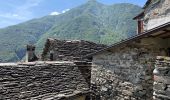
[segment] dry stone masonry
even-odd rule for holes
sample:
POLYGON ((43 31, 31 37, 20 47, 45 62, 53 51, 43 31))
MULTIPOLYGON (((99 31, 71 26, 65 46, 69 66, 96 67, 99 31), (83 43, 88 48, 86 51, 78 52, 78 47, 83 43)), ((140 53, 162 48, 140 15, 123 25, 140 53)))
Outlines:
POLYGON ((80 100, 78 99, 74 99, 83 96, 85 97, 89 95, 89 87, 90 79, 86 79, 91 77, 90 76, 90 70, 91 68, 89 63, 85 62, 38 62, 40 63, 34 62, 34 63, 10 64, 2 65, 1 63, 0 68, 0 100, 22 100, 20 99, 28 100, 32 99, 39 100, 73 100, 80 100))
POLYGON ((158 56, 155 64, 155 68, 153 72, 154 74, 154 91, 153 95, 154 95, 153 99, 156 100, 170 100, 170 57, 168 57, 158 56))
POLYGON ((113 50, 116 52, 104 52, 93 57, 92 75, 92 88, 96 94, 96 97, 100 97, 101 100, 151 100, 152 98, 153 88, 153 84, 152 73, 155 59, 148 49, 142 48, 132 47, 125 47, 127 48, 122 48, 118 50, 113 50))

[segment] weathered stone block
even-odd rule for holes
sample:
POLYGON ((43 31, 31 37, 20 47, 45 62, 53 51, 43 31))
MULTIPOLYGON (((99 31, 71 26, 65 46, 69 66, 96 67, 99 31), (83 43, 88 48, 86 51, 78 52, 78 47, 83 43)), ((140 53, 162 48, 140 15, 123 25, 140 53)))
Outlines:
POLYGON ((170 82, 170 77, 166 76, 158 76, 154 75, 154 81, 159 82, 161 82, 165 84, 169 84, 170 82))
POLYGON ((145 80, 148 81, 146 80, 151 80, 152 78, 152 76, 145 76, 145 80))
POLYGON ((154 90, 157 91, 165 90, 166 89, 166 85, 163 83, 158 83, 154 84, 154 90))
POLYGON ((134 94, 132 92, 127 90, 123 90, 122 93, 123 95, 127 95, 130 96, 134 94))

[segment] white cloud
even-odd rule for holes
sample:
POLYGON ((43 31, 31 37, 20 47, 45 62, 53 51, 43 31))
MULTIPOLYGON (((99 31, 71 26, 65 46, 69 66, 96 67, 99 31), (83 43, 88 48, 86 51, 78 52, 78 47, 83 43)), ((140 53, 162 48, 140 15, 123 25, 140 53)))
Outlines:
POLYGON ((20 15, 16 14, 12 14, 13 17, 18 17, 20 15))
POLYGON ((50 15, 59 15, 61 13, 57 12, 51 12, 50 15))
MULTIPOLYGON (((10 10, 12 11, 10 12, 0 11, 0 19, 3 20, 3 25, 0 24, 0 28, 1 27, 17 24, 19 22, 21 22, 31 19, 35 17, 34 14, 34 12, 32 11, 34 7, 38 6, 42 1, 45 1, 43 0, 25 0, 25 2, 21 5, 17 5, 17 6, 13 4, 9 3, 11 4, 8 4, 9 9, 10 8, 14 8, 10 10)), ((2 24, 2 21, 1 22, 2 24)))
POLYGON ((64 13, 70 10, 71 9, 66 9, 61 12, 64 13))
POLYGON ((57 12, 55 11, 50 13, 50 15, 58 15, 64 13, 65 13, 71 9, 66 9, 64 10, 60 13, 61 12, 57 12))

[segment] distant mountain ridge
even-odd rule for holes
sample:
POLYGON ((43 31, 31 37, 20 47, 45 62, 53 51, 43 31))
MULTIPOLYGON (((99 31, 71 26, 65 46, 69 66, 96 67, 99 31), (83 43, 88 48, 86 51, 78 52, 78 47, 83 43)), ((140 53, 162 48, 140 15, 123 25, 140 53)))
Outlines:
POLYGON ((2 29, 0 29, 0 61, 4 62, 13 61, 17 61, 21 59, 25 56, 25 48, 26 44, 36 44, 39 53, 42 49, 44 44, 47 38, 51 37, 52 38, 62 39, 81 40, 86 40, 91 41, 97 43, 107 44, 109 45, 133 35, 136 33, 136 22, 131 19, 140 12, 141 12, 141 7, 132 4, 122 3, 123 4, 105 5, 100 3, 94 0, 91 0, 86 3, 82 5, 72 9, 66 13, 54 16, 49 15, 38 19, 34 19, 17 25, 12 26, 2 29))

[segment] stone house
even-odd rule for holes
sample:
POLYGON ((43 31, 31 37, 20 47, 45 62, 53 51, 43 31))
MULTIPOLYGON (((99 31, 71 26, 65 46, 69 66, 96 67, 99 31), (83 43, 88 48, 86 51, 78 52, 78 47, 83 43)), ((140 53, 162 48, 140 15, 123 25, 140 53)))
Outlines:
POLYGON ((160 100, 170 100, 170 70, 169 65, 170 61, 168 57, 170 54, 170 0, 148 0, 143 9, 143 12, 138 15, 134 19, 138 21, 138 31, 137 35, 119 42, 97 52, 88 55, 85 57, 92 57, 92 64, 91 81, 93 90, 96 95, 96 100, 153 100, 151 99, 160 100), (154 74, 153 72, 154 69, 154 74))
POLYGON ((147 0, 147 1, 143 8, 144 9, 143 12, 142 12, 138 15, 135 17, 133 18, 138 21, 138 33, 142 33, 143 32, 154 28, 164 24, 170 22, 170 1, 168 0, 147 0))
POLYGON ((59 40, 50 38, 46 40, 45 46, 42 53, 42 60, 45 61, 71 61, 80 60, 84 60, 86 59, 82 59, 82 57, 88 54, 96 52, 99 50, 100 50, 106 47, 106 45, 98 44, 91 42, 83 40, 59 40))
POLYGON ((71 41, 51 39, 47 39, 42 55, 42 62, 35 54, 35 46, 31 45, 27 45, 26 62, 22 63, 0 63, 0 100, 12 99, 13 100, 49 100, 90 100, 91 92, 90 85, 91 87, 91 62, 87 61, 91 60, 81 59, 85 54, 93 53, 107 46, 101 45, 86 41, 80 40, 82 41, 71 41))
POLYGON ((170 58, 167 56, 170 56, 170 20, 169 22, 170 14, 170 0, 148 0, 144 7, 144 11, 135 17, 134 19, 138 21, 138 33, 137 35, 107 47, 103 45, 98 45, 90 42, 84 41, 61 41, 54 39, 48 39, 45 45, 42 55, 42 61, 34 61, 38 59, 37 58, 34 53, 35 47, 33 46, 28 46, 27 49, 28 50, 27 55, 27 63, 0 64, 0 99, 4 100, 8 99, 17 100, 25 99, 28 100, 32 99, 33 100, 89 100, 90 96, 92 96, 91 100, 153 100, 170 100, 170 58), (91 62, 87 61, 91 60, 91 62))

